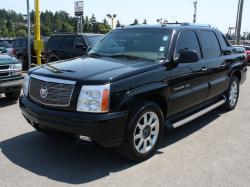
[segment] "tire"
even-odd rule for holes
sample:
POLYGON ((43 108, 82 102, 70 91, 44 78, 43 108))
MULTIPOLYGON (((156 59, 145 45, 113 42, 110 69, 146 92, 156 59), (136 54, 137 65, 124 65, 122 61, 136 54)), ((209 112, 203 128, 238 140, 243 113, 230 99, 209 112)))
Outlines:
POLYGON ((146 160, 154 155, 159 145, 164 133, 164 118, 161 110, 159 106, 152 102, 142 102, 133 110, 129 116, 128 122, 128 126, 125 133, 124 137, 124 141, 121 147, 117 149, 119 154, 124 157, 132 161, 140 162, 146 160), (145 124, 146 121, 149 124, 145 124))
POLYGON ((225 92, 226 102, 224 105, 224 109, 228 110, 229 111, 234 110, 238 102, 239 94, 240 91, 239 80, 236 76, 233 76, 231 79, 228 90, 225 92))
POLYGON ((21 92, 21 90, 17 91, 8 93, 5 93, 5 97, 6 96, 8 100, 15 101, 17 101, 19 99, 21 92))

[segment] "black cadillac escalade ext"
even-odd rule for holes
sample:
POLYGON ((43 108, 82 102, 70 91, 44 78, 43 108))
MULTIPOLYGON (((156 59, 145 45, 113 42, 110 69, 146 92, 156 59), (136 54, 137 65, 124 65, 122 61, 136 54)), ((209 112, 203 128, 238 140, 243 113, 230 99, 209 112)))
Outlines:
POLYGON ((31 69, 25 79, 23 95, 20 99, 20 107, 23 115, 32 126, 39 131, 50 133, 55 132, 82 140, 93 142, 105 147, 115 147, 124 157, 137 161, 142 161, 153 155, 157 149, 163 136, 164 128, 177 128, 201 116, 218 107, 222 106, 227 110, 233 110, 237 104, 239 93, 239 85, 245 81, 247 72, 245 54, 234 54, 232 48, 223 34, 219 31, 208 26, 202 26, 186 24, 155 26, 134 26, 115 29, 107 35, 92 48, 87 57, 77 58, 71 60, 55 62, 31 69))

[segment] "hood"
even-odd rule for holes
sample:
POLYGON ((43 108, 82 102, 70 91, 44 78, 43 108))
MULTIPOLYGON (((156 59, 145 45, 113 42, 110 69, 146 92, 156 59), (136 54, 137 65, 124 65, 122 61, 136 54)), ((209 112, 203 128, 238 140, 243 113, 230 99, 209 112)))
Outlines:
POLYGON ((17 59, 9 56, 10 55, 0 54, 0 65, 9 64, 15 64, 20 63, 17 59))
POLYGON ((148 61, 144 61, 124 60, 104 57, 102 58, 91 58, 85 57, 87 58, 78 58, 66 61, 61 61, 45 65, 39 68, 34 69, 31 73, 33 74, 55 78, 71 80, 94 82, 102 83, 105 82, 113 82, 133 75, 154 69, 160 66, 160 63, 152 62, 148 61))

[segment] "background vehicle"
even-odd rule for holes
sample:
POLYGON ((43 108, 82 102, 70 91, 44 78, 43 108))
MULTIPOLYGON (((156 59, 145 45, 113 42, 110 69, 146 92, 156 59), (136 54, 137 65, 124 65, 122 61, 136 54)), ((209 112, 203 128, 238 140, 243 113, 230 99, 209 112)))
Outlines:
POLYGON ((68 59, 85 55, 88 48, 94 46, 96 42, 98 42, 104 36, 101 34, 89 34, 85 33, 83 34, 58 34, 53 36, 49 38, 48 43, 46 47, 46 61, 49 62, 57 61, 61 60, 68 59))
POLYGON ((4 93, 7 98, 11 100, 18 100, 19 97, 21 92, 22 86, 23 77, 22 76, 22 70, 21 63, 16 59, 4 54, 2 54, 2 52, 6 52, 6 50, 2 48, 0 48, 0 94, 4 93))
POLYGON ((164 127, 172 129, 177 128, 221 106, 228 110, 232 110, 236 107, 239 95, 239 87, 246 79, 247 69, 244 53, 232 53, 232 47, 221 32, 208 26, 197 26, 187 23, 152 26, 142 25, 115 29, 94 46, 86 58, 79 58, 67 61, 61 61, 32 69, 25 78, 24 87, 24 95, 20 100, 20 106, 22 113, 30 124, 37 130, 48 133, 56 132, 62 135, 68 135, 78 140, 90 141, 106 147, 116 147, 120 155, 135 161, 142 161, 152 156, 157 150, 164 132, 164 127))
POLYGON ((245 53, 246 55, 246 59, 249 64, 250 62, 250 46, 233 45, 235 52, 241 53, 245 53))
MULTIPOLYGON (((24 70, 28 70, 28 38, 26 37, 21 37, 13 40, 11 44, 16 51, 16 57, 22 64, 23 71, 24 70)), ((34 39, 32 36, 31 41, 31 63, 36 63, 36 54, 34 48, 34 39)), ((44 56, 44 52, 42 52, 42 63, 45 63, 44 56)), ((43 45, 46 45, 47 38, 46 40, 46 37, 44 41, 46 43, 43 45)))
POLYGON ((246 51, 247 59, 249 65, 250 62, 250 46, 244 46, 244 47, 246 51))
POLYGON ((8 55, 12 57, 15 57, 16 53, 15 49, 11 46, 7 40, 0 40, 0 47, 2 47, 6 48, 7 52, 8 55))

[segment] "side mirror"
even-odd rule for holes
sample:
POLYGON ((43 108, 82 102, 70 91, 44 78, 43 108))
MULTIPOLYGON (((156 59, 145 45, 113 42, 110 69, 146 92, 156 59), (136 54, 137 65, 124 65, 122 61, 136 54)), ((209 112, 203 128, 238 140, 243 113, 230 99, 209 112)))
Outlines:
POLYGON ((90 45, 87 49, 86 53, 89 53, 91 51, 92 47, 90 45))
POLYGON ((233 52, 233 48, 228 48, 224 50, 223 51, 223 55, 231 55, 233 52))
POLYGON ((0 47, 0 53, 7 53, 7 49, 4 47, 0 47))
POLYGON ((80 43, 79 44, 75 44, 75 48, 77 49, 81 49, 86 50, 87 48, 84 44, 80 43))
POLYGON ((180 63, 191 63, 198 62, 200 58, 199 57, 198 53, 195 51, 188 50, 184 50, 179 52, 177 57, 174 60, 175 62, 180 63))

